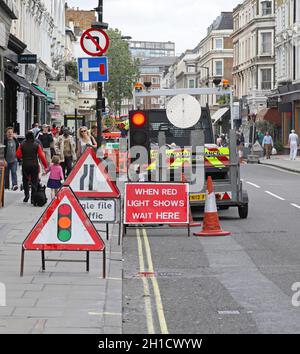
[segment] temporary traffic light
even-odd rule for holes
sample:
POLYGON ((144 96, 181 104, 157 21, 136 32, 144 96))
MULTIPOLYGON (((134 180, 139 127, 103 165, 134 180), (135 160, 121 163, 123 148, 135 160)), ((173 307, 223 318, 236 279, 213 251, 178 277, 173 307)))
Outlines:
POLYGON ((62 242, 67 242, 71 239, 72 235, 72 210, 71 206, 67 204, 62 204, 58 209, 58 230, 57 235, 58 239, 62 242))
POLYGON ((130 124, 130 147, 137 146, 142 146, 146 148, 148 150, 150 149, 149 130, 149 122, 148 113, 145 111, 132 111, 129 116, 130 124))
POLYGON ((142 91, 143 87, 142 83, 136 83, 135 86, 135 91, 140 92, 142 91))
POLYGON ((223 84, 223 88, 228 89, 230 86, 230 81, 226 79, 224 79, 222 83, 223 84))
POLYGON ((138 127, 140 127, 144 125, 146 121, 146 118, 144 114, 140 112, 135 113, 132 117, 132 124, 138 127))

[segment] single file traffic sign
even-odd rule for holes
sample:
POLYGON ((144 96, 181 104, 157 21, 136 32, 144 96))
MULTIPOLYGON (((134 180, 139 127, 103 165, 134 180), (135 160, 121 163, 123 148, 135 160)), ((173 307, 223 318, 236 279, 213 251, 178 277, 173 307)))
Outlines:
POLYGON ((82 198, 119 198, 120 193, 114 182, 110 178, 106 171, 104 166, 101 162, 97 157, 95 151, 91 148, 87 148, 73 169, 66 181, 65 184, 71 187, 77 197, 82 198))

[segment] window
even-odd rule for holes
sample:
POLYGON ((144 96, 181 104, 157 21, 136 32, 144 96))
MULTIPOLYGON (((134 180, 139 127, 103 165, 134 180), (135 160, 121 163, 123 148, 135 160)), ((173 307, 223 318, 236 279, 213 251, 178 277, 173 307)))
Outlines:
POLYGON ((195 80, 189 80, 189 88, 195 88, 195 80))
POLYGON ((160 78, 158 77, 152 77, 151 82, 152 80, 152 84, 159 84, 160 82, 160 78))
POLYGON ((272 1, 262 1, 261 4, 261 10, 262 16, 265 16, 272 15, 272 1))
POLYGON ((260 54, 263 55, 272 55, 272 33, 270 32, 263 32, 265 33, 261 33, 261 50, 260 54))
POLYGON ((188 73, 194 73, 195 71, 195 66, 188 66, 187 69, 188 73))
POLYGON ((219 50, 223 49, 223 39, 221 38, 216 38, 215 41, 215 49, 219 50))
POLYGON ((223 62, 222 60, 218 60, 216 61, 215 62, 215 75, 218 76, 223 76, 223 62))
POLYGON ((272 88, 272 69, 261 69, 261 89, 264 90, 271 90, 272 88))

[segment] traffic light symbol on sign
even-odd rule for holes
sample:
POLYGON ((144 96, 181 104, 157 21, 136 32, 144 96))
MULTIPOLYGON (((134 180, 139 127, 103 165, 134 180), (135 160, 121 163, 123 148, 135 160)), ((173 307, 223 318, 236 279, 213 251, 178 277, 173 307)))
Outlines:
POLYGON ((57 235, 58 239, 62 242, 69 242, 72 236, 72 210, 71 206, 67 204, 62 204, 58 209, 58 230, 57 235))

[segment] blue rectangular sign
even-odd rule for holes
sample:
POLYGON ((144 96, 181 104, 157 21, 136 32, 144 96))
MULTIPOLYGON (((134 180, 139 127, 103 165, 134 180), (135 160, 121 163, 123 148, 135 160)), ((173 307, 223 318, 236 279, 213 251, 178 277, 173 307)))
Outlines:
POLYGON ((90 58, 86 57, 88 58, 78 58, 78 72, 79 82, 107 82, 109 81, 108 74, 108 62, 107 57, 102 57, 90 58))

